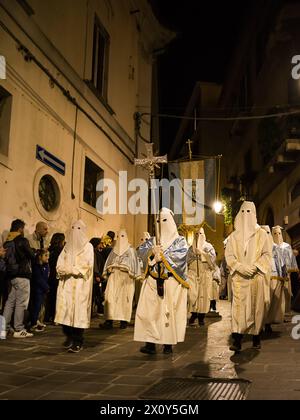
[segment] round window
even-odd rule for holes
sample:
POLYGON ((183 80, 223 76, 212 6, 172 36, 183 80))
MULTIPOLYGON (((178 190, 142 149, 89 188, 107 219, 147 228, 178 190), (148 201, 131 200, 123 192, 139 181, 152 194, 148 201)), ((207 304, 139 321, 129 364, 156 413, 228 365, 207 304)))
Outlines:
POLYGON ((47 212, 51 212, 56 210, 59 206, 60 202, 60 194, 59 187, 56 181, 52 176, 48 175, 44 175, 40 180, 39 184, 39 188, 38 192, 40 201, 43 207, 47 212))

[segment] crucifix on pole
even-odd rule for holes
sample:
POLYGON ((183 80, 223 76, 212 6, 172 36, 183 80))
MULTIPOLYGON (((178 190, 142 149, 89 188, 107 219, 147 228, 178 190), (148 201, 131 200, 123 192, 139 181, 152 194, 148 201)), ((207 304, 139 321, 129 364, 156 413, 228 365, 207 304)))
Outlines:
POLYGON ((189 160, 192 160, 192 150, 191 146, 193 143, 194 142, 189 139, 186 143, 188 146, 189 160))
POLYGON ((155 168, 160 168, 159 164, 167 163, 167 155, 161 156, 153 156, 153 143, 146 144, 147 153, 147 157, 143 159, 135 159, 134 162, 135 166, 139 166, 144 168, 149 171, 149 176, 151 196, 151 208, 153 209, 155 222, 155 230, 157 245, 161 244, 160 243, 160 232, 157 221, 158 208, 157 207, 155 192, 156 187, 153 181, 155 178, 155 168))

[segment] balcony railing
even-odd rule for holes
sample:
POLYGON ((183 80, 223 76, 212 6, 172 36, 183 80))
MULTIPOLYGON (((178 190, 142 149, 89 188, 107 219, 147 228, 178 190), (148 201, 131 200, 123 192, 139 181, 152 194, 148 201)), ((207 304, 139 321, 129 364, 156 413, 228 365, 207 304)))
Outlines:
POLYGON ((263 120, 259 126, 258 130, 259 142, 260 147, 264 164, 269 168, 269 173, 282 168, 286 169, 288 165, 292 165, 296 164, 300 157, 300 115, 290 115, 292 116, 277 118, 278 119, 263 120))

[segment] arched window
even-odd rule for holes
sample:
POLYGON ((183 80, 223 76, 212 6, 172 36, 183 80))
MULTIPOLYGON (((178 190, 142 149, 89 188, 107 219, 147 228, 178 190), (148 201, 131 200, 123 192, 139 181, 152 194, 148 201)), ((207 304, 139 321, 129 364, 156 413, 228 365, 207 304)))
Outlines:
POLYGON ((300 180, 294 187, 291 192, 291 200, 292 202, 296 200, 299 196, 300 198, 300 180))
POLYGON ((269 207, 266 214, 265 221, 265 225, 271 226, 270 227, 271 229, 274 225, 274 215, 273 210, 269 207))

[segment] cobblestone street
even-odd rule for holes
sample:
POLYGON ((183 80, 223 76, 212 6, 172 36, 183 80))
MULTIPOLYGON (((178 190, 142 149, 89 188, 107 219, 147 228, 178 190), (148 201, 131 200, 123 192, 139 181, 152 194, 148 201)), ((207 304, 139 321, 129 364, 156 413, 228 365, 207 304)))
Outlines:
POLYGON ((290 335, 292 324, 288 323, 274 328, 274 337, 262 340, 262 351, 252 350, 250 341, 244 342, 242 354, 234 355, 228 348, 230 329, 229 302, 219 302, 219 310, 224 317, 207 319, 205 327, 188 327, 185 342, 176 346, 173 355, 163 355, 160 347, 156 356, 148 356, 139 352, 140 343, 132 342, 133 327, 121 331, 116 324, 114 331, 103 331, 98 328, 99 320, 94 320, 93 327, 86 334, 85 348, 80 354, 70 354, 60 348, 63 339, 60 327, 48 326, 46 332, 37 334, 31 339, 14 339, 10 337, 6 340, 0 342, 0 399, 30 399, 97 400, 136 399, 150 387, 161 379, 169 377, 179 377, 186 378, 195 376, 219 378, 243 378, 252 382, 248 399, 300 399, 300 342, 292 339, 290 335))

